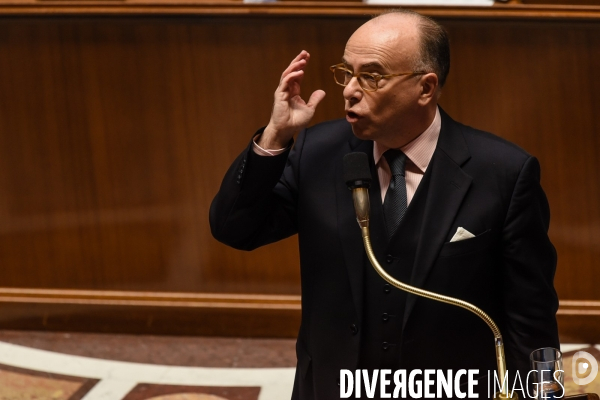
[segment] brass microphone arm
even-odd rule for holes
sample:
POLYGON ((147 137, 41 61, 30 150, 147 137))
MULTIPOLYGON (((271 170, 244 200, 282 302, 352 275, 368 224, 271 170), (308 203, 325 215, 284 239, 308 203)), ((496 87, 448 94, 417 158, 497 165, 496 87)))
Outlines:
POLYGON ((499 378, 502 383, 502 391, 495 394, 494 399, 518 399, 518 396, 513 392, 512 397, 508 392, 508 379, 504 379, 506 374, 506 364, 504 352, 504 348, 502 336, 499 329, 493 320, 482 310, 476 306, 465 301, 431 292, 411 286, 400 281, 388 274, 378 262, 372 248, 369 230, 369 217, 370 209, 368 189, 363 187, 353 188, 353 199, 358 222, 361 229, 364 245, 369 260, 376 271, 381 277, 391 285, 406 292, 430 299, 461 307, 475 314, 483 320, 490 328, 494 334, 497 366, 499 378))

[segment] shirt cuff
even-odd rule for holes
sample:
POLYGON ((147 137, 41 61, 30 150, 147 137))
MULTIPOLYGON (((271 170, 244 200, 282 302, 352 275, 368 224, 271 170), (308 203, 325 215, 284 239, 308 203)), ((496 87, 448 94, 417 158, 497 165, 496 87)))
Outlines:
POLYGON ((262 156, 276 156, 286 151, 289 147, 288 147, 281 149, 272 150, 266 149, 263 148, 258 145, 256 140, 260 137, 260 133, 259 135, 256 135, 253 139, 253 149, 254 153, 255 153, 262 156))

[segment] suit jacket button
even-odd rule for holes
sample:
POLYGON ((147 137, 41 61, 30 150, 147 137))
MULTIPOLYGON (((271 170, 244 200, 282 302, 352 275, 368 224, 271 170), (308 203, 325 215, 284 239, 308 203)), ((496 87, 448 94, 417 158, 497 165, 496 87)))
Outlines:
POLYGON ((356 335, 357 334, 359 330, 356 324, 351 324, 350 328, 351 330, 353 335, 356 335))
POLYGON ((392 256, 388 254, 386 257, 386 261, 389 265, 390 264, 393 262, 393 258, 392 256))
POLYGON ((382 348, 384 351, 388 349, 389 348, 389 344, 387 342, 383 342, 382 344, 382 348))
POLYGON ((383 290, 386 294, 391 292, 391 285, 386 283, 387 284, 384 284, 383 290))
POLYGON ((389 315, 388 313, 384 313, 383 312, 382 317, 383 322, 387 322, 389 319, 389 315))

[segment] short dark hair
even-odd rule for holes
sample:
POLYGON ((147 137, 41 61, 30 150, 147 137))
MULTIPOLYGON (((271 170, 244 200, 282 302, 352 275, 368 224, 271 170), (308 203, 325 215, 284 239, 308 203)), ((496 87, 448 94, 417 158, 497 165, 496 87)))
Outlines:
POLYGON ((450 69, 450 50, 448 34, 444 28, 433 19, 411 10, 403 9, 393 9, 385 11, 373 18, 388 14, 402 14, 414 17, 418 20, 418 24, 420 31, 420 55, 419 59, 415 60, 415 69, 435 72, 438 77, 439 86, 443 88, 450 69))

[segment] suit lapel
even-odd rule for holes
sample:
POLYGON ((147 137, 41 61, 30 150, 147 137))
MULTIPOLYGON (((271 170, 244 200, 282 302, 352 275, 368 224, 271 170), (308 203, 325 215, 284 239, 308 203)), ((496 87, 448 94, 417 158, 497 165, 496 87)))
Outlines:
MULTIPOLYGON (((470 155, 459 124, 455 123, 441 108, 442 126, 437 146, 426 173, 431 173, 431 179, 425 207, 423 224, 416 252, 414 267, 410 284, 420 288, 424 287, 427 277, 431 270, 459 209, 463 199, 471 184, 472 178, 460 168, 469 159, 470 155)), ((417 295, 408 295, 404 318, 404 327, 417 300, 417 295)))
MULTIPOLYGON (((372 165, 373 163, 373 143, 370 141, 363 141, 353 136, 336 156, 336 170, 335 179, 337 202, 338 233, 341 241, 345 262, 347 268, 355 309, 360 323, 362 320, 363 297, 364 260, 365 254, 360 229, 356 220, 354 206, 351 192, 346 185, 343 178, 343 156, 351 152, 363 152, 367 154, 372 165)), ((372 178, 377 180, 377 175, 372 178)))

